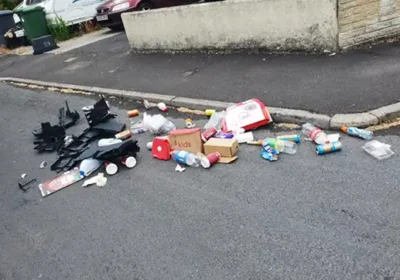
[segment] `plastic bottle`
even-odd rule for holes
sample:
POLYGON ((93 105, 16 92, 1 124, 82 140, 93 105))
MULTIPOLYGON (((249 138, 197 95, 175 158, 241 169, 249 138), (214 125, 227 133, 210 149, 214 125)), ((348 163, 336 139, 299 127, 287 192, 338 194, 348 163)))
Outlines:
POLYGON ((352 136, 356 136, 363 139, 367 140, 371 140, 373 136, 373 132, 368 130, 361 129, 354 127, 350 127, 342 126, 341 130, 345 133, 352 136))
POLYGON ((174 160, 179 163, 184 164, 188 166, 197 167, 200 165, 200 158, 196 155, 192 153, 186 151, 180 150, 175 150, 177 151, 173 151, 171 154, 174 160))
POLYGON ((214 112, 211 116, 209 120, 204 127, 204 129, 208 129, 212 127, 216 128, 218 131, 222 128, 225 116, 225 111, 221 112, 214 112))
POLYGON ((302 132, 308 137, 312 139, 315 143, 320 145, 324 144, 329 143, 328 137, 327 137, 326 133, 319 128, 309 123, 307 123, 302 125, 302 132))
POLYGON ((84 159, 79 166, 80 174, 85 177, 90 176, 91 172, 92 173, 102 166, 103 162, 103 161, 91 158, 87 158, 89 159, 84 159))
POLYGON ((297 151, 297 145, 295 142, 283 140, 280 140, 272 138, 267 138, 263 140, 263 146, 267 146, 267 145, 280 152, 290 154, 295 154, 297 151))

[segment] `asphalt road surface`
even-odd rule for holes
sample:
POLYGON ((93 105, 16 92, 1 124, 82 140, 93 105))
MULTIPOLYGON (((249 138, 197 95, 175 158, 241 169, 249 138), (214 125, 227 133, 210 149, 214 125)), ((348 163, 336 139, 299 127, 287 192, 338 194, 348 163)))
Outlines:
POLYGON ((249 55, 245 54, 217 55, 196 54, 192 55, 155 54, 143 55, 130 53, 126 35, 122 33, 61 55, 46 55, 21 57, 5 57, 0 60, 0 76, 7 76, 83 85, 166 94, 178 96, 233 102, 238 102, 257 97, 270 106, 308 110, 325 114, 350 113, 365 111, 400 101, 400 43, 376 46, 370 49, 350 52, 333 56, 296 54, 286 55, 271 55, 267 54, 249 55), (193 75, 187 76, 183 73, 198 69, 193 75))
MULTIPOLYGON (((312 142, 302 142, 296 155, 283 155, 278 162, 272 163, 263 160, 259 155, 259 147, 241 145, 237 162, 229 165, 216 165, 209 170, 189 168, 183 173, 174 172, 175 163, 154 160, 144 146, 152 137, 145 133, 138 137, 142 150, 138 156, 138 166, 131 170, 123 170, 109 179, 105 188, 82 188, 79 183, 43 199, 36 185, 25 194, 18 189, 17 182, 22 172, 37 178, 39 182, 54 176, 48 167, 55 158, 55 154, 38 154, 33 150, 31 130, 44 121, 57 121, 57 110, 67 99, 71 108, 77 109, 94 103, 94 98, 54 93, 31 91, 0 84, 0 174, 2 182, 0 186, 0 279, 185 279, 400 279, 400 215, 399 200, 400 136, 398 132, 387 132, 375 138, 391 145, 396 154, 388 160, 379 162, 360 150, 363 140, 342 136, 343 151, 325 156, 316 156, 312 142), (50 163, 45 169, 39 169, 39 165, 44 159, 50 163)), ((118 114, 121 121, 127 121, 125 109, 135 107, 135 103, 114 101, 113 111, 118 114)), ((83 119, 78 125, 67 132, 76 133, 88 126, 83 119)), ((171 112, 172 120, 180 126, 184 116, 171 112)), ((256 132, 258 137, 272 135, 276 132, 263 129, 256 132)), ((194 119, 201 126, 205 120, 194 119)))

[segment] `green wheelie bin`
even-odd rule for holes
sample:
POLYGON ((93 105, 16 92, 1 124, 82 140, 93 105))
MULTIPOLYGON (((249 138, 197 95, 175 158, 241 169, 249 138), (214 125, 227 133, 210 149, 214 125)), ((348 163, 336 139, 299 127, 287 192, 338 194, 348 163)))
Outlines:
POLYGON ((32 42, 33 39, 48 35, 50 34, 48 27, 47 22, 43 8, 39 6, 32 7, 26 7, 15 11, 19 16, 26 34, 29 41, 32 42))

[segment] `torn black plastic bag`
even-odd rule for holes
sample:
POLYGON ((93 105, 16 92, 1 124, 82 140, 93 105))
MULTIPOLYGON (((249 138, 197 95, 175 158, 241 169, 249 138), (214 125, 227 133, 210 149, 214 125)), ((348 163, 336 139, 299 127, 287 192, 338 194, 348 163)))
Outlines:
MULTIPOLYGON (((62 127, 62 128, 66 129, 74 125, 78 121, 80 117, 79 113, 75 110, 74 112, 71 111, 67 102, 65 102, 66 104, 66 109, 62 106, 59 110, 59 114, 58 119, 59 117, 59 122, 58 126, 62 127)), ((42 123, 40 128, 38 129, 34 129, 32 132, 34 136, 40 137, 43 133, 43 124, 47 124, 48 122, 44 123, 42 123)))
POLYGON ((34 140, 34 149, 42 152, 46 151, 51 152, 57 150, 62 146, 66 133, 63 127, 57 125, 53 126, 48 122, 41 124, 41 130, 34 130, 33 133, 37 139, 34 140))
POLYGON ((76 163, 88 158, 92 158, 102 160, 109 160, 120 157, 125 156, 131 156, 136 157, 137 153, 140 151, 140 147, 137 145, 138 141, 132 139, 128 139, 123 142, 105 146, 100 146, 96 143, 93 144, 86 150, 77 158, 75 159, 76 163))
POLYGON ((71 152, 66 155, 60 155, 56 162, 51 166, 51 170, 62 171, 70 170, 81 161, 88 158, 92 158, 102 160, 110 160, 121 157, 126 156, 131 156, 135 157, 140 150, 140 148, 137 144, 137 140, 128 139, 122 142, 106 146, 98 146, 98 143, 95 142, 85 147, 83 151, 75 152, 71 152))
POLYGON ((114 138, 115 134, 125 130, 126 126, 125 124, 120 123, 114 119, 109 119, 105 122, 103 122, 91 128, 87 128, 83 133, 78 136, 72 136, 72 141, 67 141, 70 143, 66 143, 58 150, 59 156, 55 162, 51 166, 51 170, 59 172, 69 170, 75 166, 76 162, 76 158, 89 148, 89 144, 97 140, 105 138, 114 138))
POLYGON ((63 107, 59 109, 59 125, 65 128, 66 129, 73 126, 79 119, 80 117, 79 113, 75 110, 74 112, 71 111, 67 102, 68 101, 65 101, 66 107, 66 109, 63 107))
POLYGON ((106 119, 110 117, 115 117, 115 115, 111 114, 110 111, 110 107, 108 103, 106 101, 102 95, 101 99, 92 106, 83 107, 82 109, 85 115, 87 121, 90 127, 93 127, 104 121, 106 119))

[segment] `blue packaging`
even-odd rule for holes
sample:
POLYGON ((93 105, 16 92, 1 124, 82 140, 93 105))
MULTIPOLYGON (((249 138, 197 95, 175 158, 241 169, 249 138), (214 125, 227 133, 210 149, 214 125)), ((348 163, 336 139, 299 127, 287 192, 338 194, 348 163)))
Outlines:
POLYGON ((261 157, 269 161, 276 161, 278 160, 278 156, 279 152, 273 148, 268 145, 265 145, 261 151, 260 153, 261 157))
POLYGON ((234 137, 233 133, 229 133, 220 131, 221 132, 219 132, 214 136, 212 137, 217 138, 228 139, 232 139, 234 137))

